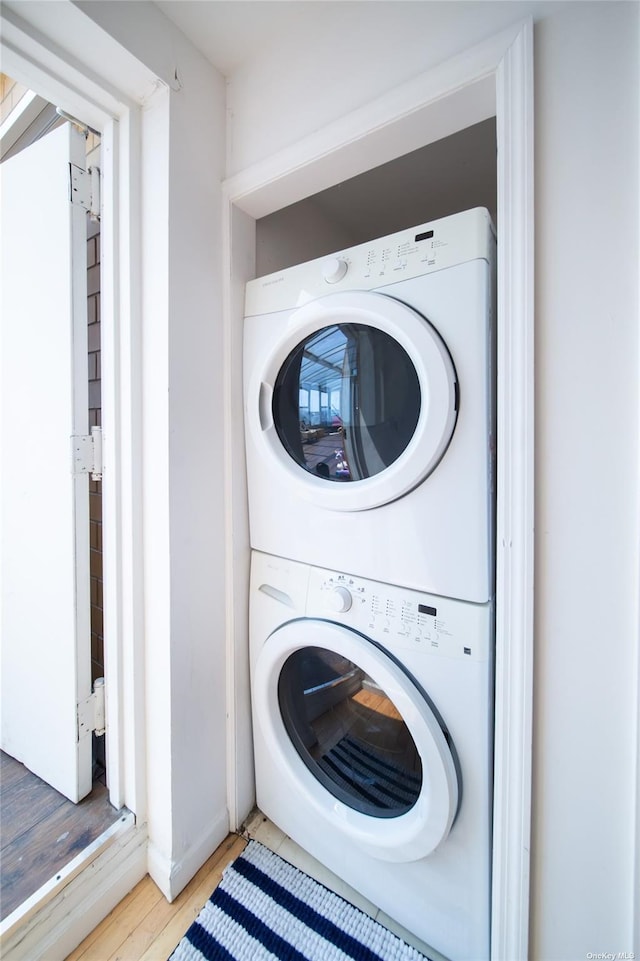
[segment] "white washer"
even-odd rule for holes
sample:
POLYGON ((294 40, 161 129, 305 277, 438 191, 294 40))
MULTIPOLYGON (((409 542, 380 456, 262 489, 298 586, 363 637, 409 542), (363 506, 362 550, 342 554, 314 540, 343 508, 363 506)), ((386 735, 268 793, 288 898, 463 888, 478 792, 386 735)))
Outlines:
POLYGON ((452 961, 481 961, 490 957, 490 928, 493 696, 492 605, 450 600, 254 552, 251 560, 250 655, 257 803, 261 811, 306 850, 409 930, 452 961))
POLYGON ((364 576, 441 595, 483 603, 493 594, 493 310, 495 239, 488 211, 476 208, 247 283, 244 346, 245 417, 251 547, 319 566, 340 566, 364 576))

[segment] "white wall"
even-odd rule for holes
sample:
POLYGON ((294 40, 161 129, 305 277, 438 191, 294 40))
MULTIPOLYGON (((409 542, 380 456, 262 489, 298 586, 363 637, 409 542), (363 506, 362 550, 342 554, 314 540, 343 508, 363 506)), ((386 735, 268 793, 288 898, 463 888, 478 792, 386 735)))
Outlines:
POLYGON ((638 5, 595 2, 544 17, 536 27, 536 93, 537 503, 535 727, 532 957, 584 958, 589 951, 633 951, 630 939, 637 706, 638 582, 638 105, 638 5))
POLYGON ((168 427, 171 498, 172 674, 171 707, 172 718, 173 858, 178 891, 228 831, 226 780, 223 771, 227 713, 224 695, 226 646, 225 605, 225 570, 224 429, 224 358, 222 324, 222 279, 221 184, 224 174, 224 80, 186 45, 176 58, 182 88, 171 94, 169 180, 170 287, 169 372, 170 421, 168 427), (203 98, 208 102, 205 114, 202 109, 203 98))
POLYGON ((367 3, 305 3, 312 13, 299 18, 296 3, 290 4, 292 11, 287 31, 269 41, 258 55, 236 69, 229 78, 228 107, 227 176, 235 174, 374 100, 395 87, 419 75, 536 11, 546 11, 551 5, 544 0, 516 2, 429 0, 420 3, 404 0, 377 0, 367 3))
POLYGON ((142 401, 142 454, 143 458, 147 810, 138 814, 148 819, 150 873, 169 899, 174 897, 227 833, 225 659, 225 539, 223 391, 221 183, 224 175, 225 81, 153 5, 142 3, 113 4, 97 2, 77 5, 166 82, 145 103, 142 116, 142 401))
POLYGON ((318 252, 332 252, 351 246, 354 242, 353 237, 346 227, 329 218, 313 201, 309 200, 294 204, 271 216, 264 218, 257 223, 256 249, 256 275, 261 276, 282 269, 283 265, 289 266, 293 263, 305 262, 323 254, 318 252))
POLYGON ((223 461, 223 356, 221 323, 221 278, 220 183, 222 178, 224 89, 221 78, 187 47, 176 56, 182 89, 164 92, 161 104, 150 103, 142 135, 165 149, 146 151, 143 181, 148 236, 143 237, 145 297, 160 300, 157 311, 147 302, 144 317, 144 485, 148 815, 151 874, 168 896, 175 896, 228 830, 225 773, 225 611, 223 461), (160 129, 153 129, 153 114, 159 114, 160 129), (202 112, 202 99, 207 99, 207 115, 202 112))

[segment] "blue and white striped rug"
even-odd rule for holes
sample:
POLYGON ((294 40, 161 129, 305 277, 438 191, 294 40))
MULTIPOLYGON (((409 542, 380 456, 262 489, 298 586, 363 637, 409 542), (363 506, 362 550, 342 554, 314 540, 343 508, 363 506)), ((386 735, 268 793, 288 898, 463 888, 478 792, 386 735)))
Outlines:
POLYGON ((426 957, 365 914, 257 842, 252 840, 240 856, 225 870, 222 880, 171 956, 170 961, 318 961, 423 961, 426 957))

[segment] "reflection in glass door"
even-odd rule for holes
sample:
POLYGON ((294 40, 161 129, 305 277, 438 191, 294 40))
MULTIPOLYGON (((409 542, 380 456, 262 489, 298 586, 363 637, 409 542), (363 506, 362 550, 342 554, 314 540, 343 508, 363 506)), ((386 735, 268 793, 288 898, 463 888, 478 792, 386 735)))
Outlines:
POLYGON ((394 703, 381 687, 356 664, 337 653, 318 647, 305 647, 290 655, 283 666, 278 683, 278 698, 285 728, 304 763, 332 794, 356 810, 378 817, 394 817, 405 813, 415 804, 422 789, 422 764, 413 737, 394 703))
POLYGON ((356 324, 341 324, 320 329, 294 349, 284 363, 275 384, 273 404, 273 415, 278 435, 289 455, 305 470, 331 481, 358 481, 378 474, 397 460, 404 451, 414 435, 421 408, 420 386, 415 368, 407 353, 392 337, 375 327, 356 324))

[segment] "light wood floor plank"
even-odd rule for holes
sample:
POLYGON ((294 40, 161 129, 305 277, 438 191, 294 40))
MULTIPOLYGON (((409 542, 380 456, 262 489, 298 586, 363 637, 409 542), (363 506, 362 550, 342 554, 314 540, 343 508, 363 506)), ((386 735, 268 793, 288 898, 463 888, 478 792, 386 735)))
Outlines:
POLYGON ((108 933, 113 924, 117 922, 119 912, 127 911, 130 905, 140 896, 142 892, 149 888, 156 892, 159 898, 163 896, 149 876, 147 874, 127 895, 81 943, 64 961, 86 961, 88 951, 96 944, 109 937, 108 933))
POLYGON ((84 941, 67 957, 66 961, 166 961, 221 879, 224 868, 241 853, 247 840, 232 833, 215 851, 173 903, 169 904, 149 876, 142 880, 84 941))
POLYGON ((166 925, 143 954, 137 959, 127 959, 127 961, 165 961, 177 945, 188 928, 197 916, 214 889, 220 882, 224 868, 241 853, 246 845, 245 838, 234 837, 232 843, 224 850, 218 850, 208 863, 210 867, 207 873, 186 897, 184 902, 171 917, 166 925))
POLYGON ((140 923, 123 944, 109 957, 105 957, 103 961, 131 961, 131 959, 139 959, 150 947, 169 922, 176 910, 175 903, 171 904, 161 895, 158 901, 147 915, 141 919, 140 923))
POLYGON ((104 961, 118 951, 125 949, 127 942, 138 926, 147 916, 163 896, 156 886, 152 881, 150 885, 137 885, 135 895, 127 905, 113 913, 111 924, 107 926, 100 938, 95 941, 81 956, 81 961, 104 961))

